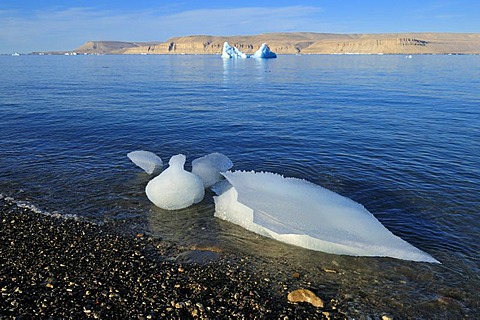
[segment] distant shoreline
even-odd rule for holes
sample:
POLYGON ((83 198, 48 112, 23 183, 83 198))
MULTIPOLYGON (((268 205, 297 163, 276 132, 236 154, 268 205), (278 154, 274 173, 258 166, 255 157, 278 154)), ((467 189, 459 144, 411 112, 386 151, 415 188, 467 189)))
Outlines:
POLYGON ((224 42, 228 42, 247 54, 254 53, 263 43, 267 43, 272 51, 278 54, 404 54, 408 55, 419 54, 480 54, 480 33, 397 33, 375 34, 341 34, 298 32, 294 33, 273 33, 244 36, 220 36, 198 35, 171 38, 164 42, 136 42, 114 41, 89 41, 74 50, 58 51, 32 52, 32 54, 46 55, 53 54, 73 55, 80 54, 164 54, 221 54, 224 42))

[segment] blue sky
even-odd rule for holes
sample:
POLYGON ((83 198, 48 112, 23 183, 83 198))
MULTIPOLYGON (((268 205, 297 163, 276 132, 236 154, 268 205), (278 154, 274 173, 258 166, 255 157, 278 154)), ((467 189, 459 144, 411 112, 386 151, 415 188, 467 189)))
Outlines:
POLYGON ((177 1, 147 0, 125 1, 74 0, 70 1, 46 0, 0 0, 0 53, 43 51, 54 50, 71 50, 90 40, 145 41, 164 41, 173 36, 200 34, 219 35, 243 35, 273 32, 293 32, 300 31, 334 33, 384 33, 407 32, 445 32, 480 33, 480 0, 410 0, 396 1, 374 0, 286 1, 281 0, 271 1, 219 1, 181 0, 177 1))

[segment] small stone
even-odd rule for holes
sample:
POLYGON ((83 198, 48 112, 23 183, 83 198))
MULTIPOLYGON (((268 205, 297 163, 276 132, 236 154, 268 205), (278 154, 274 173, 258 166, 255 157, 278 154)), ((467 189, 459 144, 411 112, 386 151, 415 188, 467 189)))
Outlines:
POLYGON ((300 274, 298 272, 294 272, 293 274, 293 278, 297 278, 296 279, 300 278, 300 274))
POLYGON ((202 304, 198 302, 195 304, 196 306, 199 310, 199 311, 204 312, 205 309, 204 308, 203 304, 202 304))
POLYGON ((337 273, 337 271, 336 270, 324 268, 324 270, 323 268, 324 272, 329 273, 337 273))
POLYGON ((55 287, 52 285, 54 284, 49 283, 48 284, 47 282, 46 287, 51 288, 55 287))
POLYGON ((382 318, 382 320, 393 320, 393 318, 387 315, 383 315, 382 318))
POLYGON ((305 302, 309 303, 318 308, 322 308, 324 307, 324 303, 322 299, 321 299, 317 296, 311 291, 307 289, 299 289, 293 291, 289 293, 287 297, 289 301, 294 303, 301 302, 305 302))

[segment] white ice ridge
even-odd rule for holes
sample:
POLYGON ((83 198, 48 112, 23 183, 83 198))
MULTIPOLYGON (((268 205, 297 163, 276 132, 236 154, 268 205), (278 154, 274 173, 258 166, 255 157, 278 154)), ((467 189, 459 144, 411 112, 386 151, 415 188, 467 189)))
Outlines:
POLYGON ((256 51, 252 57, 253 58, 259 58, 266 59, 275 58, 278 56, 273 52, 272 52, 266 43, 263 43, 260 48, 256 51))
POLYGON ((162 159, 152 152, 140 150, 141 151, 133 151, 127 154, 128 158, 134 163, 141 168, 148 174, 150 175, 154 173, 158 173, 162 169, 163 165, 162 159))
POLYGON ((221 194, 215 197, 215 216, 239 225, 253 232, 290 244, 314 250, 330 253, 357 256, 368 256, 391 257, 400 259, 436 263, 440 263, 428 254, 418 249, 390 232, 368 211, 360 204, 327 189, 304 180, 293 178, 285 178, 278 174, 235 171, 223 174, 232 186, 221 194))
POLYGON ((228 157, 221 153, 215 152, 199 158, 195 159, 192 163, 192 172, 200 177, 203 181, 205 187, 209 187, 220 181, 224 179, 221 173, 227 171, 233 167, 233 163, 228 157))
POLYGON ((222 54, 222 58, 228 58, 226 59, 233 58, 247 58, 248 56, 237 48, 233 46, 230 46, 228 42, 225 42, 223 48, 222 54))
POLYGON ((172 156, 169 162, 169 167, 158 176, 150 181, 146 187, 146 194, 149 200, 159 207, 168 210, 173 210, 182 209, 199 202, 203 199, 205 193, 203 180, 195 174, 185 171, 184 166, 186 159, 184 154, 180 154, 172 156))

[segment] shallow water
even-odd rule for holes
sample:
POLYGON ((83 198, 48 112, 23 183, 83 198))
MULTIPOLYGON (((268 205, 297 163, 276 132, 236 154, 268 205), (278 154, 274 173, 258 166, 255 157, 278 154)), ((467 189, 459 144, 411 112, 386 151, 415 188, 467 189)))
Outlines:
MULTIPOLYGON (((271 60, 223 60, 216 56, 0 56, 0 152, 0 193, 31 203, 45 211, 79 215, 97 221, 111 221, 185 245, 212 245, 254 255, 265 268, 307 268, 311 274, 324 274, 323 269, 336 269, 337 273, 327 275, 339 287, 338 292, 363 292, 370 301, 381 301, 379 308, 392 308, 388 295, 419 302, 418 310, 438 309, 436 298, 447 296, 459 304, 459 315, 469 314, 479 306, 474 297, 480 283, 479 275, 480 149, 480 56, 414 56, 412 60, 401 56, 284 56, 271 60), (213 193, 208 192, 201 204, 171 213, 155 207, 145 198, 144 187, 150 178, 125 157, 128 152, 140 149, 154 151, 167 163, 170 156, 179 153, 187 154, 187 166, 195 158, 218 150, 233 159, 235 169, 271 171, 312 181, 361 203, 392 232, 441 261, 440 267, 389 259, 343 257, 308 251, 262 238, 214 217, 213 193)), ((408 304, 394 308, 405 311, 418 309, 408 304)))

